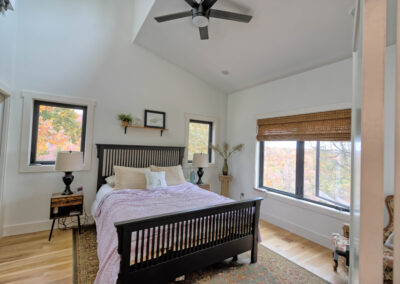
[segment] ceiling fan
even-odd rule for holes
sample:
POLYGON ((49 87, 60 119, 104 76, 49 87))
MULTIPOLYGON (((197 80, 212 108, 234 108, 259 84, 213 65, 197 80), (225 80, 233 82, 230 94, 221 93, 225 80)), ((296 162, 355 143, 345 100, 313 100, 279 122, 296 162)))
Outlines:
POLYGON ((199 28, 200 36, 201 40, 205 40, 209 39, 208 30, 209 19, 210 17, 246 23, 249 23, 253 16, 213 9, 211 9, 218 0, 202 0, 198 2, 194 0, 184 0, 188 4, 193 8, 189 11, 181 12, 157 17, 153 18, 159 23, 172 20, 183 18, 191 16, 192 18, 192 22, 195 26, 199 28))

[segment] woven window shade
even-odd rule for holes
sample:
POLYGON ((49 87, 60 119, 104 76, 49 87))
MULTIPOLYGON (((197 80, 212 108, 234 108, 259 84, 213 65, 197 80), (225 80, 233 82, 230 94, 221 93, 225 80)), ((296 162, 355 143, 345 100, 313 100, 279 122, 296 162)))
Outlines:
POLYGON ((257 120, 258 128, 257 140, 260 141, 347 141, 351 140, 351 109, 345 109, 343 110, 339 110, 306 114, 271 118, 261 119, 257 120))

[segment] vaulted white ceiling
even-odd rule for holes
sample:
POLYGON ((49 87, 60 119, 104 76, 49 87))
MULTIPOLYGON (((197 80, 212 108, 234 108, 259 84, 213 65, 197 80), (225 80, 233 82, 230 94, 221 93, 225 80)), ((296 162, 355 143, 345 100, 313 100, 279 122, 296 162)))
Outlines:
POLYGON ((191 10, 184 0, 156 0, 134 40, 135 43, 151 51, 169 61, 183 68, 224 92, 229 93, 293 74, 346 58, 351 57, 352 47, 353 23, 354 17, 349 13, 355 6, 355 0, 219 0, 213 8, 254 15, 252 21, 248 24, 216 19, 211 19, 209 26, 209 40, 203 41, 199 40, 199 31, 192 25, 191 17, 157 24, 153 17, 176 12, 191 10), (229 71, 229 75, 222 74, 223 69, 229 71))

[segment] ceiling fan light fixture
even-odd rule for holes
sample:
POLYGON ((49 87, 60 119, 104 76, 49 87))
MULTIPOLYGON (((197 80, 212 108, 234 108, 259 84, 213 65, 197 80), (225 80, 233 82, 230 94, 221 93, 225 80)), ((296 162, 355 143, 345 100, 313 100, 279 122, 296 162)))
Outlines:
POLYGON ((209 22, 209 20, 206 16, 200 15, 195 15, 197 16, 193 16, 192 21, 193 25, 199 28, 208 26, 209 22))

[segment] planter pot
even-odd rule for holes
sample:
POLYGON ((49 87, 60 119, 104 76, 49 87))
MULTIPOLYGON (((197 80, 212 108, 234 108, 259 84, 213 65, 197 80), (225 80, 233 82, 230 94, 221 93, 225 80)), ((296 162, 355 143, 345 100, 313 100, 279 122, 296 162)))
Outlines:
POLYGON ((222 173, 225 177, 226 176, 229 174, 229 169, 227 159, 224 159, 224 164, 222 169, 222 173))
POLYGON ((124 127, 129 126, 129 122, 125 121, 122 121, 122 126, 124 127))

